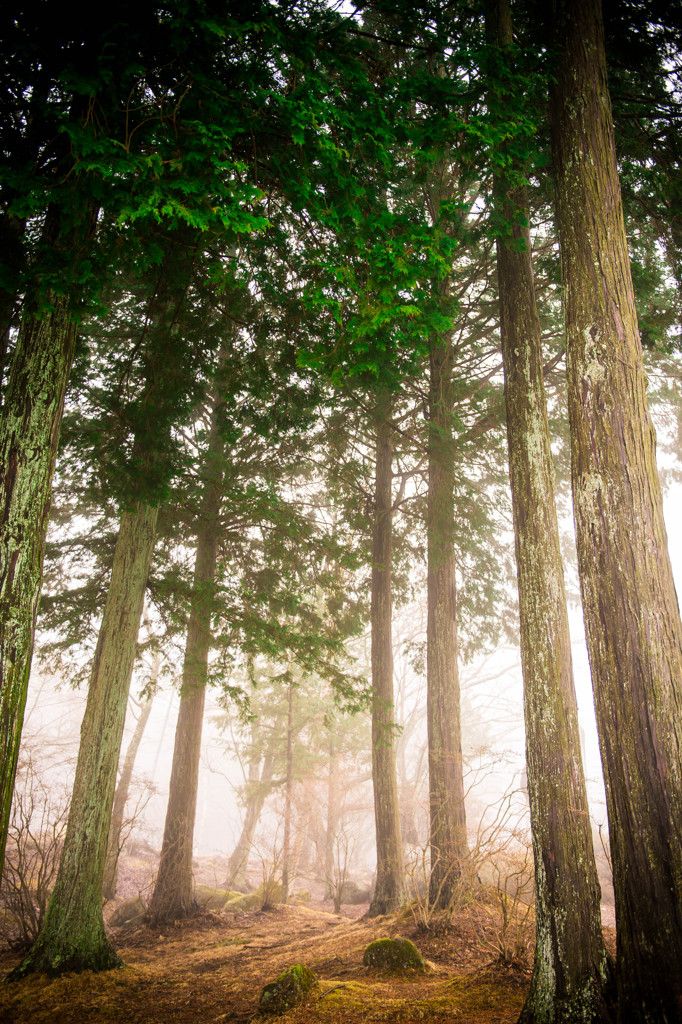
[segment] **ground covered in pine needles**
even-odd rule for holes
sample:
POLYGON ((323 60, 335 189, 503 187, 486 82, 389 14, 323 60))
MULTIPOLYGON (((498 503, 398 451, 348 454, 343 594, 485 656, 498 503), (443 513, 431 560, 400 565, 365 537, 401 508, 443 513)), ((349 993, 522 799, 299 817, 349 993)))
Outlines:
MULTIPOLYGON (((324 1021, 357 1024, 368 1022, 456 1021, 465 1024, 500 1024, 517 1020, 527 989, 529 973, 521 958, 505 964, 494 953, 500 936, 493 900, 482 894, 459 912, 453 926, 438 933, 420 931, 410 913, 370 920, 356 915, 366 908, 347 908, 355 917, 333 914, 318 905, 290 906, 240 914, 206 913, 164 929, 130 927, 114 932, 115 943, 126 967, 98 974, 67 975, 54 980, 36 975, 16 984, 0 983, 0 1023, 8 1024, 98 1024, 121 1021, 131 1024, 205 1024, 239 1022, 258 1024, 279 1019, 258 1015, 260 989, 293 964, 305 964, 315 972, 319 983, 301 1004, 279 1018, 290 1024, 324 1021), (363 950, 374 939, 386 936, 406 936, 417 944, 426 961, 426 973, 403 976, 382 974, 363 966, 363 950)), ((18 954, 0 953, 0 970, 9 971, 19 959, 18 954)))

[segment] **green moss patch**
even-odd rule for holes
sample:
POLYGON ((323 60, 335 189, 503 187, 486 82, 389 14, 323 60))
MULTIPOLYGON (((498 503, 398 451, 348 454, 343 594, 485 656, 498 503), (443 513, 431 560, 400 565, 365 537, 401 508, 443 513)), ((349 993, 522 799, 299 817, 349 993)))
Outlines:
POLYGON ((261 1013, 281 1015, 301 1002, 305 996, 317 983, 316 975, 306 966, 301 963, 288 968, 274 981, 268 984, 262 989, 259 1000, 259 1009, 261 1013))
POLYGON ((405 938, 383 938, 370 943, 365 949, 363 957, 363 964, 376 970, 397 973, 412 972, 423 973, 425 969, 425 964, 420 952, 412 942, 405 938))
POLYGON ((222 889, 215 889, 205 885, 199 884, 195 886, 194 897, 198 905, 203 909, 215 911, 221 910, 230 900, 239 899, 241 894, 235 891, 230 891, 222 889))

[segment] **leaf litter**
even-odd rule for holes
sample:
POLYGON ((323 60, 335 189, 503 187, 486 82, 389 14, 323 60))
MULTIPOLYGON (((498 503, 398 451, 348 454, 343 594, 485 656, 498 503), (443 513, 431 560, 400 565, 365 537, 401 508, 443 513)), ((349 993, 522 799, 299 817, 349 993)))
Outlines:
MULTIPOLYGON (((332 914, 318 905, 286 906, 240 914, 204 912, 165 928, 127 927, 114 932, 114 943, 126 966, 114 971, 65 975, 57 980, 35 975, 15 984, 0 984, 0 1024, 102 1024, 120 1021, 130 1024, 263 1024, 268 1019, 257 1014, 260 989, 292 964, 304 963, 316 973, 319 984, 303 1003, 284 1014, 286 1024, 309 1024, 320 1021, 360 1024, 367 1022, 460 1022, 466 1024, 511 1024, 518 1019, 529 983, 528 965, 492 962, 483 930, 492 928, 489 910, 474 900, 449 927, 437 933, 418 931, 408 913, 373 919, 332 914), (362 966, 364 948, 376 938, 403 936, 415 942, 427 962, 426 974, 386 975, 362 966)), ((0 969, 10 971, 19 955, 5 951, 0 954, 0 969)))

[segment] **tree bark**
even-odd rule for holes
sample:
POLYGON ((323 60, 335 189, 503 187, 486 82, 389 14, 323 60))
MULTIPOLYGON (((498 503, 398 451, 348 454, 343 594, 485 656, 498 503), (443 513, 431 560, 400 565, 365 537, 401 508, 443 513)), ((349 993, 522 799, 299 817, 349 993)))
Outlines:
POLYGON ((552 98, 552 145, 566 315, 568 387, 573 491, 581 589, 608 806, 618 933, 617 981, 619 1021, 677 1023, 682 1020, 682 629, 669 557, 655 453, 655 433, 650 418, 623 219, 607 81, 600 5, 586 0, 564 0, 555 9, 560 62, 552 98))
POLYGON ((457 658, 455 553, 454 548, 454 474, 451 418, 453 406, 452 377, 453 350, 450 336, 445 336, 436 340, 430 354, 430 407, 429 411, 427 529, 428 555, 427 586, 427 702, 430 826, 429 836, 430 858, 429 897, 432 904, 445 907, 449 904, 455 882, 468 851, 467 843, 461 741, 460 695, 457 658))
MULTIPOLYGON (((543 375, 541 329, 537 312, 525 189, 499 171, 494 176, 495 204, 505 226, 505 236, 496 241, 508 443, 519 597, 527 771, 535 868, 536 948, 530 989, 519 1021, 525 1024, 558 1024, 569 1021, 592 1022, 609 1020, 603 993, 607 978, 607 960, 601 932, 600 898, 581 755, 570 640, 543 375)), ((509 0, 489 0, 486 19, 488 38, 502 53, 513 44, 509 0)), ((504 92, 498 94, 493 70, 489 79, 489 108, 504 117, 504 92)), ((499 159, 520 177, 524 168, 502 151, 499 159)))
POLYGON ((193 586, 182 679, 179 715, 176 729, 169 797, 159 869, 149 908, 150 921, 155 925, 185 917, 197 908, 193 897, 192 852, 196 811, 203 718, 209 654, 212 643, 211 622, 219 530, 220 491, 222 479, 222 458, 224 447, 217 421, 219 404, 216 399, 211 416, 211 428, 204 474, 205 481, 197 540, 193 586))
POLYGON ((118 760, 147 579, 154 542, 157 509, 143 504, 123 513, 113 561, 110 583, 91 674, 67 829, 57 878, 42 929, 32 949, 10 977, 17 979, 35 970, 54 976, 68 971, 101 970, 121 964, 107 936, 102 915, 102 887, 118 760))
POLYGON ((288 688, 286 762, 284 820, 282 857, 282 887, 281 900, 282 904, 287 904, 289 896, 291 848, 292 800, 293 778, 293 735, 294 731, 293 716, 293 685, 290 681, 288 688))
POLYGON ((378 395, 376 413, 376 449, 375 512, 372 548, 371 635, 372 707, 372 761, 377 857, 377 867, 375 891, 369 909, 370 917, 393 912, 402 902, 404 887, 404 874, 396 772, 393 679, 391 570, 392 538, 392 436, 390 396, 385 392, 378 395))
MULTIPOLYGON (((32 654, 36 615, 40 595, 45 537, 49 514, 52 481, 65 393, 75 348, 76 328, 70 314, 69 296, 51 293, 42 311, 23 315, 6 391, 0 425, 0 835, 0 874, 2 869, 32 654)), ((44 241, 56 240, 59 229, 57 216, 49 213, 44 230, 44 241)))
POLYGON ((327 898, 335 898, 335 847, 339 824, 339 799, 337 779, 338 761, 334 740, 333 725, 330 725, 329 740, 329 762, 327 784, 327 808, 324 853, 324 872, 327 898))
MULTIPOLYGON (((124 813, 136 758, 151 713, 153 698, 153 690, 141 708, 136 725, 125 755, 114 797, 103 884, 103 896, 105 900, 112 899, 116 893, 119 856, 122 848, 121 835, 124 813)), ((158 652, 154 658, 151 675, 150 685, 155 686, 161 663, 161 656, 158 652)))

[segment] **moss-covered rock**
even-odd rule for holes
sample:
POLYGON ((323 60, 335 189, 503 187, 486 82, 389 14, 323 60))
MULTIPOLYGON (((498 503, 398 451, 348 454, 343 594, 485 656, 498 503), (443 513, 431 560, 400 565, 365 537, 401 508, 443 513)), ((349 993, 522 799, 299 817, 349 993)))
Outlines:
POLYGON ((254 893, 246 893, 248 894, 238 895, 231 899, 225 904, 224 909, 229 912, 234 913, 242 913, 248 911, 260 909, 263 900, 254 893))
POLYGON ((205 885, 197 884, 194 891, 194 896, 197 903, 202 909, 217 911, 223 909, 229 901, 241 898, 241 894, 235 891, 231 891, 220 889, 215 889, 205 885))
POLYGON ((421 973, 425 970, 425 964, 420 952, 412 942, 405 938, 385 938, 374 941, 366 947, 363 958, 363 965, 383 971, 388 971, 401 973, 410 971, 421 973))
POLYGON ((280 1015, 300 1003, 308 992, 317 984, 316 976, 308 967, 302 964, 297 964, 288 968, 274 981, 268 984, 262 989, 259 1000, 259 1009, 261 1013, 280 1015))
POLYGON ((146 912, 146 906, 140 895, 124 901, 117 906, 109 919, 109 924, 114 927, 122 927, 126 925, 136 924, 141 922, 145 916, 146 912))
POLYGON ((282 888, 281 883, 271 883, 266 887, 262 886, 250 893, 242 895, 235 893, 229 893, 230 897, 224 906, 225 911, 240 913, 272 906, 281 900, 282 888))

